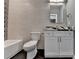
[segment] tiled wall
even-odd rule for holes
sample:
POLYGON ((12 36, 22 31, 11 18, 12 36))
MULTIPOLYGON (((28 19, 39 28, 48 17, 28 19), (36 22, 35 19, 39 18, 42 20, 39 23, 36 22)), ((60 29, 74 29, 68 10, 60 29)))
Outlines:
POLYGON ((7 31, 8 27, 8 12, 9 0, 4 0, 4 40, 8 39, 7 38, 7 34, 8 30, 7 31))

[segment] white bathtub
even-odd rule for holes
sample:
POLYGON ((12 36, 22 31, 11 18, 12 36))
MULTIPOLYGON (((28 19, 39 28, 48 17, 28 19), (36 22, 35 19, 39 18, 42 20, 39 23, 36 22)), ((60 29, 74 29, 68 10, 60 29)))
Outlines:
POLYGON ((21 40, 8 40, 4 41, 4 59, 9 59, 15 55, 23 49, 23 41, 21 40))

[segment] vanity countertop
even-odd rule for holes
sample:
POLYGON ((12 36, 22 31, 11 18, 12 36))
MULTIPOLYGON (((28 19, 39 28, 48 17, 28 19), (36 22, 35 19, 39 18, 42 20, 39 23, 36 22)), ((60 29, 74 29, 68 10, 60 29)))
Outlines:
POLYGON ((72 29, 72 27, 65 26, 61 25, 62 26, 59 25, 57 26, 47 26, 43 29, 46 31, 74 31, 76 30, 72 29))
POLYGON ((44 31, 76 31, 74 30, 59 30, 55 29, 57 30, 49 29, 44 29, 44 31))

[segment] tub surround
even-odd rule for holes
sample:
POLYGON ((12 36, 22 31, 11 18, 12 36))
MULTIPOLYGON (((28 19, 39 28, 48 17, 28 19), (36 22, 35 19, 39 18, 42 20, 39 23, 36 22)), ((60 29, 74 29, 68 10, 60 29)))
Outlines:
POLYGON ((23 49, 23 41, 21 40, 5 40, 4 45, 4 59, 9 59, 15 55, 23 49))

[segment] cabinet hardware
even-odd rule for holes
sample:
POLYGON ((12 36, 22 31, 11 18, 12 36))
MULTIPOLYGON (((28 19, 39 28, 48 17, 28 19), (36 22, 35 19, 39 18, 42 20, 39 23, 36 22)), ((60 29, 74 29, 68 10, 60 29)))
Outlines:
POLYGON ((58 38, 58 43, 59 41, 59 36, 58 38))
POLYGON ((60 38, 60 43, 61 41, 61 36, 60 38))

